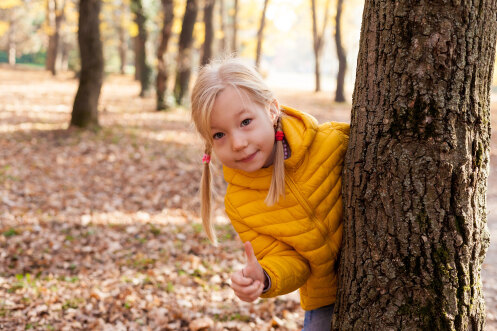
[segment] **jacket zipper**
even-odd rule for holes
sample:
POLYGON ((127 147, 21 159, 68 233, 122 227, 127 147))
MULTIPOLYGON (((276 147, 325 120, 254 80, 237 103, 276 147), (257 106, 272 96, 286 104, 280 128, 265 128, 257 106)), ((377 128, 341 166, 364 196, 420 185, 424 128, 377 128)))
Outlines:
POLYGON ((285 181, 290 190, 296 198, 301 206, 304 208, 309 218, 314 222, 324 238, 328 237, 327 234, 326 228, 322 222, 318 220, 316 216, 308 202, 302 195, 296 184, 290 176, 286 176, 285 181))

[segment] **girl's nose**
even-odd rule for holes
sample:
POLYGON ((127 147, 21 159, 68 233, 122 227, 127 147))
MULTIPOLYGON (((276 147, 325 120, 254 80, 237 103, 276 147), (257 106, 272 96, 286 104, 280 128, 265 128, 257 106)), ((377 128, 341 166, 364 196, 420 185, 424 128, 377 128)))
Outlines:
POLYGON ((239 134, 235 134, 233 135, 232 136, 231 142, 232 144, 232 148, 234 151, 238 151, 244 149, 248 144, 247 140, 244 136, 244 135, 239 134))

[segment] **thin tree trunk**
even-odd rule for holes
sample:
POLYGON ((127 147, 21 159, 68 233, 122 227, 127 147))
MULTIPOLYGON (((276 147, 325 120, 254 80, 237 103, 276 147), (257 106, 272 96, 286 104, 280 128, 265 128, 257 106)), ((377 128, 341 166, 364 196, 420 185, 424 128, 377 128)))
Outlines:
POLYGON ((160 44, 158 48, 157 54, 158 66, 158 71, 156 83, 157 103, 156 110, 162 110, 167 108, 165 100, 167 89, 167 84, 168 76, 167 65, 165 57, 168 47, 168 43, 171 36, 172 28, 174 17, 174 7, 173 0, 162 0, 162 4, 164 13, 164 18, 162 31, 160 44))
POLYGON ((339 66, 337 77, 337 82, 335 98, 335 102, 345 102, 344 87, 347 64, 346 54, 342 44, 341 33, 341 19, 343 7, 343 0, 337 0, 337 9, 335 25, 335 36, 336 48, 339 66))
POLYGON ((316 0, 311 0, 311 6, 313 29, 313 46, 315 62, 315 91, 318 92, 321 90, 320 69, 320 59, 324 43, 324 33, 328 19, 329 14, 329 10, 330 0, 327 0, 326 4, 326 8, 324 13, 323 26, 321 32, 318 32, 317 23, 317 15, 316 0))
POLYGON ((81 58, 81 68, 79 86, 74 103, 70 125, 80 127, 98 127, 98 102, 102 85, 104 61, 103 58, 103 52, 99 29, 100 23, 99 15, 101 6, 101 0, 80 0, 79 9, 79 18, 78 41, 81 58))
POLYGON ((257 36, 257 41, 255 68, 259 69, 260 65, 262 49, 263 35, 264 28, 265 24, 265 19, 267 7, 269 0, 265 0, 263 10, 261 16, 260 24, 257 36))
POLYGON ((55 19, 55 23, 54 46, 54 51, 55 53, 54 64, 51 71, 54 77, 61 68, 61 46, 63 42, 62 38, 61 29, 63 23, 65 19, 65 11, 66 1, 64 0, 62 1, 62 5, 58 8, 58 1, 54 0, 55 4, 55 12, 56 10, 55 19))
POLYGON ((15 29, 16 29, 15 24, 16 26, 15 20, 12 14, 12 16, 9 23, 8 38, 8 62, 10 66, 15 66, 16 62, 16 55, 17 51, 16 50, 15 29))
POLYGON ((128 43, 127 35, 127 31, 126 27, 122 24, 127 11, 127 7, 124 1, 121 2, 120 10, 121 16, 116 18, 120 21, 118 26, 119 44, 120 71, 120 73, 124 75, 127 61, 127 52, 128 48, 127 41, 128 43))
POLYGON ((195 25, 198 9, 197 0, 187 0, 185 13, 179 40, 179 51, 177 61, 177 70, 174 94, 177 104, 183 104, 188 93, 192 63, 192 51, 193 35, 194 23, 195 25))
POLYGON ((133 45, 134 51, 135 57, 134 55, 135 72, 134 79, 137 81, 139 81, 141 76, 141 63, 139 53, 140 55, 140 42, 138 36, 138 35, 133 38, 133 45))
POLYGON ((400 2, 373 0, 365 2, 356 80, 353 100, 349 148, 346 156, 343 177, 344 231, 338 295, 333 324, 333 330, 484 330, 485 312, 480 271, 489 242, 486 220, 486 186, 489 167, 490 120, 489 97, 497 33, 497 0, 478 0, 471 2, 409 1, 400 2))
POLYGON ((137 59, 137 63, 139 68, 139 78, 141 86, 140 97, 144 97, 148 95, 150 91, 151 85, 151 78, 152 70, 148 62, 146 49, 146 45, 148 37, 148 34, 146 28, 146 24, 147 18, 142 4, 142 0, 132 0, 132 9, 136 16, 136 21, 138 28, 138 32, 136 49, 137 53, 135 55, 137 59))
POLYGON ((46 55, 45 65, 45 69, 53 73, 55 69, 56 58, 57 54, 55 30, 56 5, 56 0, 47 0, 46 5, 47 3, 46 11, 47 9, 46 16, 48 28, 48 45, 46 55))
POLYGON ((225 15, 225 0, 218 0, 219 6, 219 21, 221 33, 221 37, 219 43, 219 49, 221 54, 222 54, 226 53, 227 49, 226 40, 226 36, 225 15))
POLYGON ((212 57, 212 52, 214 37, 213 12, 214 13, 215 0, 205 0, 204 15, 205 36, 202 51, 201 65, 208 64, 212 57))
POLYGON ((238 40, 237 42, 238 26, 238 14, 239 0, 234 0, 234 6, 232 28, 232 53, 236 53, 238 49, 237 46, 238 40))

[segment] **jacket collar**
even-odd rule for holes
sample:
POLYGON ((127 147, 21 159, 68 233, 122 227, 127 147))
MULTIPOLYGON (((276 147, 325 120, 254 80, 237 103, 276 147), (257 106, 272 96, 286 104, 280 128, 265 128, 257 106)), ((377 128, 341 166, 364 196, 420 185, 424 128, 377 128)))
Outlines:
MULTIPOLYGON (((282 126, 285 137, 290 147, 291 152, 291 156, 284 161, 285 168, 289 170, 297 168, 301 163, 309 147, 312 143, 318 130, 318 123, 316 119, 310 115, 296 110, 290 107, 282 106, 282 126)), ((224 178, 228 183, 253 189, 268 189, 269 187, 273 170, 273 165, 253 172, 247 172, 226 167, 223 166, 224 178)))

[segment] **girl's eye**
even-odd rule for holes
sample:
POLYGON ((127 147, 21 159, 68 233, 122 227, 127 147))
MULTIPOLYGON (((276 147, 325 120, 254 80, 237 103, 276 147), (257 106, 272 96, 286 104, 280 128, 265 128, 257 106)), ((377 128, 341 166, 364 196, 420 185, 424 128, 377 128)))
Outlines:
POLYGON ((216 140, 222 138, 224 135, 224 133, 218 132, 213 135, 213 139, 216 140))
POLYGON ((250 124, 252 120, 253 119, 246 119, 242 121, 241 124, 242 126, 246 126, 250 124))

